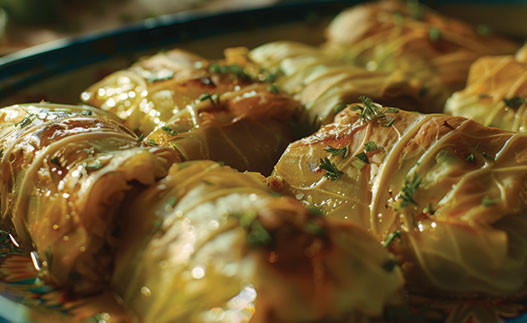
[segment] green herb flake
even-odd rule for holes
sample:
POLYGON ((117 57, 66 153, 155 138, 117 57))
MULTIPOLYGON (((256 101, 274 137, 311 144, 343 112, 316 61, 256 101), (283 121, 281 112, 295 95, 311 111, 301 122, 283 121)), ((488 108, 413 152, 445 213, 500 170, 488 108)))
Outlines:
POLYGON ((349 154, 349 145, 344 146, 346 147, 339 148, 335 148, 328 145, 325 149, 325 151, 331 153, 332 156, 337 156, 342 153, 343 153, 343 158, 347 158, 349 154))
POLYGON ((398 263, 398 262, 397 258, 392 258, 385 262, 382 266, 383 269, 388 272, 392 272, 396 267, 398 263))
POLYGON ((244 68, 238 65, 232 64, 234 65, 222 65, 214 63, 210 64, 208 69, 210 73, 225 75, 226 74, 230 74, 234 76, 238 79, 249 80, 251 80, 251 77, 245 72, 244 68))
POLYGON ((324 214, 322 210, 318 207, 314 206, 310 206, 312 207, 309 207, 309 213, 316 216, 324 216, 324 214))
POLYGON ((434 27, 430 27, 428 35, 429 35, 429 39, 433 42, 435 42, 439 40, 441 36, 441 34, 440 30, 434 27))
POLYGON ((167 200, 166 204, 167 208, 174 208, 174 206, 175 206, 177 202, 177 198, 173 196, 172 196, 167 200))
POLYGON ((497 160, 496 159, 496 157, 488 154, 486 152, 482 152, 482 156, 487 159, 493 161, 497 160))
POLYGON ((334 107, 334 113, 337 114, 344 110, 348 105, 346 104, 339 104, 334 107))
POLYGON ((504 97, 503 101, 507 106, 508 107, 515 110, 519 108, 521 105, 525 104, 525 100, 519 97, 519 95, 509 99, 505 98, 504 97))
POLYGON ((25 117, 25 118, 18 122, 14 124, 14 125, 18 127, 23 128, 31 124, 33 120, 33 116, 34 115, 30 114, 29 115, 25 117))
POLYGON ((497 204, 502 200, 500 199, 492 199, 485 196, 484 196, 481 203, 482 205, 488 207, 488 206, 492 206, 497 204))
POLYGON ((60 167, 62 167, 62 166, 58 157, 54 156, 56 157, 52 157, 50 160, 50 162, 60 167))
POLYGON ((378 149, 379 148, 376 144, 375 142, 371 141, 367 142, 364 146, 365 146, 365 150, 366 152, 370 152, 378 149))
POLYGON ((217 161, 218 165, 221 166, 225 166, 225 162, 223 161, 217 161))
POLYGON ((210 101, 212 105, 219 105, 220 101, 220 95, 218 94, 210 94, 206 92, 202 94, 198 99, 202 102, 206 100, 208 100, 210 101))
POLYGON ((176 134, 174 130, 171 128, 167 126, 162 126, 161 129, 165 132, 172 136, 174 136, 176 134))
POLYGON ((321 227, 314 222, 312 221, 308 221, 305 226, 305 230, 308 232, 313 234, 317 236, 323 236, 325 233, 322 227, 321 227))
POLYGON ((272 242, 272 238, 270 234, 263 227, 260 222, 256 221, 255 220, 252 224, 251 228, 247 237, 248 244, 253 247, 267 246, 268 245, 272 242))
POLYGON ((139 142, 141 142, 144 138, 145 137, 144 134, 140 134, 136 141, 139 142))
POLYGON ((319 168, 327 171, 324 175, 327 178, 332 181, 334 181, 340 178, 344 173, 338 169, 336 165, 332 163, 327 157, 323 159, 320 159, 320 163, 319 168))
POLYGON ((403 208, 408 206, 411 204, 417 205, 417 203, 414 199, 413 196, 421 184, 421 179, 419 178, 417 173, 413 173, 415 174, 411 180, 409 175, 405 176, 404 184, 401 191, 399 198, 403 201, 400 202, 400 207, 403 208))
POLYGON ((465 160, 471 163, 473 163, 475 160, 475 155, 471 153, 470 153, 466 156, 465 160))
POLYGON ((88 170, 97 170, 101 169, 104 165, 102 164, 100 160, 96 160, 95 163, 91 164, 88 164, 84 167, 88 170))
POLYGON ((356 157, 364 162, 364 163, 369 164, 369 160, 367 154, 364 152, 362 152, 358 154, 354 157, 356 157))
POLYGON ((273 85, 269 86, 268 91, 274 94, 278 94, 279 92, 279 90, 276 84, 271 84, 273 85))
POLYGON ((83 110, 82 113, 82 115, 87 116, 91 116, 93 114, 92 111, 87 110, 83 110))
POLYGON ((388 235, 386 239, 383 243, 383 247, 385 248, 389 246, 392 242, 393 243, 396 238, 401 238, 401 231, 399 230, 395 230, 397 231, 392 232, 388 235))
POLYGON ((363 106, 353 106, 352 109, 354 111, 360 111, 361 119, 365 122, 371 121, 376 119, 387 120, 387 123, 383 124, 384 126, 388 127, 392 125, 396 118, 386 116, 386 113, 397 113, 400 111, 395 108, 384 108, 374 103, 370 98, 363 96, 358 97, 362 102, 363 106))
POLYGON ((158 146, 158 145, 154 139, 151 139, 147 142, 151 145, 154 146, 158 146))

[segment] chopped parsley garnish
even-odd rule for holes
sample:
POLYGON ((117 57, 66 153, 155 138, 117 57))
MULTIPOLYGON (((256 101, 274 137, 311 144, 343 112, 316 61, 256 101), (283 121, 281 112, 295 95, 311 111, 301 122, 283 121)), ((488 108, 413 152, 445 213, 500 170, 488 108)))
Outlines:
POLYGON ((357 153, 356 157, 364 162, 364 163, 369 164, 369 160, 367 154, 364 152, 362 152, 358 154, 357 153))
POLYGON ((167 71, 169 72, 161 73, 160 73, 149 78, 146 80, 150 83, 152 83, 160 81, 168 80, 174 77, 174 75, 175 75, 173 71, 167 71))
POLYGON ((144 138, 145 137, 144 134, 140 134, 138 138, 137 137, 137 142, 141 142, 144 138))
POLYGON ((482 202, 481 202, 483 206, 491 206, 496 204, 500 202, 502 200, 498 199, 492 199, 485 196, 482 198, 482 202))
POLYGON ((371 141, 370 141, 365 144, 365 151, 368 152, 376 150, 379 148, 376 144, 375 142, 371 141))
POLYGON ((469 153, 466 157, 465 159, 469 162, 471 163, 475 161, 475 155, 471 153, 469 153))
POLYGON ((82 113, 82 115, 89 116, 91 116, 93 114, 92 111, 87 110, 83 110, 82 113))
POLYGON ((173 208, 175 206, 177 202, 177 198, 173 196, 171 196, 167 201, 166 205, 168 209, 169 208, 173 208))
POLYGON ((170 135, 173 136, 176 134, 174 130, 171 128, 167 126, 162 126, 161 129, 170 135))
POLYGON ((31 124, 34 115, 30 114, 25 117, 25 118, 20 121, 16 123, 15 122, 15 126, 17 126, 21 128, 23 128, 31 124))
POLYGON ((150 139, 148 143, 153 146, 158 146, 158 145, 154 139, 150 139))
POLYGON ((319 168, 327 171, 324 175, 327 178, 332 181, 334 181, 340 178, 344 173, 338 169, 336 165, 332 163, 327 157, 323 159, 320 159, 320 163, 319 168))
POLYGON ((382 267, 385 271, 390 272, 392 272, 396 267, 398 263, 398 261, 396 258, 392 258, 385 262, 382 267))
POLYGON ((274 68, 270 70, 261 70, 260 73, 264 77, 259 77, 260 80, 264 82, 268 82, 271 83, 275 81, 283 72, 280 68, 274 68))
POLYGON ((401 232, 400 230, 396 230, 396 231, 390 233, 386 239, 383 244, 383 247, 387 247, 397 238, 401 238, 401 232))
POLYGON ((308 221, 305 226, 305 230, 308 232, 318 236, 323 236, 325 233, 322 227, 321 227, 314 222, 312 221, 308 221))
POLYGON ((359 98, 362 102, 364 106, 353 106, 351 110, 355 111, 359 110, 362 120, 366 122, 371 121, 375 119, 379 119, 388 121, 382 125, 387 127, 391 126, 395 120, 395 118, 386 116, 386 113, 397 113, 400 111, 395 108, 384 108, 376 104, 369 98, 364 96, 360 96, 359 98))
POLYGON ((87 165, 84 167, 88 170, 96 170, 100 169, 104 166, 101 162, 100 160, 96 160, 95 163, 87 165))
POLYGON ((60 167, 62 167, 62 166, 58 157, 53 157, 50 159, 51 163, 52 163, 60 167))
POLYGON ((210 64, 208 69, 210 73, 219 74, 223 75, 226 74, 230 74, 234 75, 237 79, 247 80, 251 80, 251 76, 247 74, 242 66, 236 65, 235 64, 231 65, 222 65, 214 63, 210 64))
POLYGON ((435 213, 435 210, 433 208, 432 203, 429 203, 428 206, 423 209, 423 213, 428 213, 432 215, 436 214, 435 213))
POLYGON ((250 212, 232 213, 228 215, 238 219, 241 226, 248 231, 247 240, 249 245, 253 247, 264 246, 268 245, 272 242, 272 238, 270 234, 263 227, 257 218, 257 213, 248 211, 250 212))
POLYGON ((324 215, 322 211, 319 207, 314 206, 310 206, 312 207, 309 207, 309 211, 312 215, 319 216, 324 216, 324 215))
POLYGON ((520 96, 516 96, 514 97, 509 99, 505 98, 503 100, 504 103, 510 108, 515 110, 519 108, 521 105, 525 103, 525 100, 519 97, 520 96))
POLYGON ((496 157, 488 154, 486 152, 482 152, 483 157, 489 160, 494 161, 496 160, 496 157))
POLYGON ((279 90, 276 84, 273 84, 269 86, 268 91, 274 94, 280 93, 279 92, 279 90))
POLYGON ((332 156, 337 156, 342 153, 343 153, 343 158, 347 158, 349 154, 349 145, 344 146, 346 147, 340 148, 334 148, 329 145, 328 145, 325 150, 326 152, 330 152, 332 156))
POLYGON ((429 30, 429 36, 430 40, 434 42, 438 40, 441 36, 441 34, 440 30, 434 27, 431 27, 429 30))
POLYGON ((202 94, 198 99, 201 101, 209 100, 212 104, 213 105, 219 105, 220 101, 220 95, 218 94, 210 94, 206 92, 202 94))
POLYGON ((334 113, 337 114, 345 109, 348 105, 346 104, 339 104, 334 107, 334 113))
POLYGON ((408 206, 411 204, 417 205, 417 203, 414 199, 413 196, 421 184, 421 179, 419 178, 417 173, 413 173, 415 174, 411 180, 409 175, 405 176, 404 184, 401 191, 399 198, 403 201, 400 202, 400 207, 403 208, 408 206))

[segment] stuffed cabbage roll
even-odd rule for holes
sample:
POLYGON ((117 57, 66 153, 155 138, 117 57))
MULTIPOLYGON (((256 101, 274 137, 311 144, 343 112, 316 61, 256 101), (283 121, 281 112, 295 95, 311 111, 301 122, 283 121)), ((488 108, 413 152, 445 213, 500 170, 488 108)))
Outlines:
POLYGON ((55 286, 63 286, 80 293, 89 293, 99 290, 107 283, 111 270, 111 249, 114 245, 113 235, 115 218, 120 202, 136 182, 145 185, 153 184, 156 179, 165 175, 171 163, 179 158, 177 153, 167 148, 145 147, 138 142, 135 134, 120 124, 115 117, 101 110, 93 108, 40 103, 7 107, 0 110, 0 130, 1 174, 0 191, 3 228, 7 229, 14 228, 18 242, 28 251, 33 249, 37 251, 44 278, 55 286))
POLYGON ((375 71, 369 71, 361 67, 352 65, 328 55, 318 48, 294 42, 280 41, 263 45, 251 51, 249 55, 251 60, 265 68, 277 71, 276 85, 285 92, 290 93, 304 105, 310 117, 319 123, 326 124, 332 121, 335 114, 339 111, 348 103, 354 102, 359 95, 366 95, 386 104, 401 106, 416 110, 424 104, 420 94, 421 88, 406 81, 401 73, 397 72, 391 73, 375 71))
POLYGON ((166 177, 133 199, 124 211, 126 218, 122 223, 120 241, 112 283, 128 307, 136 312, 140 320, 150 322, 335 322, 380 315, 385 304, 395 297, 395 293, 402 284, 402 278, 394 260, 369 233, 348 223, 336 223, 302 207, 295 199, 278 196, 268 189, 263 176, 253 173, 240 173, 230 168, 211 161, 194 161, 174 165, 166 177))
POLYGON ((444 17, 416 1, 384 0, 356 6, 341 13, 333 20, 326 32, 327 37, 326 52, 373 71, 400 71, 409 81, 422 89, 422 95, 432 104, 425 107, 429 110, 419 112, 441 112, 445 101, 453 92, 462 88, 466 81, 470 66, 475 60, 482 56, 511 54, 518 48, 515 43, 491 34, 488 26, 473 27, 456 19, 444 17))
POLYGON ((272 185, 294 195, 305 203, 320 207, 329 217, 367 228, 395 252, 401 261, 410 289, 433 294, 456 292, 458 296, 479 294, 509 297, 526 294, 527 260, 527 152, 527 135, 486 127, 465 118, 442 115, 425 115, 384 107, 362 97, 363 103, 348 108, 339 114, 334 123, 327 125, 311 136, 293 143, 287 149, 275 168, 275 177, 269 180, 272 185))
POLYGON ((454 93, 446 103, 445 112, 454 115, 466 117, 487 125, 500 128, 505 130, 527 132, 527 44, 514 56, 492 56, 480 58, 472 65, 466 87, 461 91, 454 93))
POLYGON ((149 143, 169 146, 178 150, 185 160, 206 159, 221 161, 240 170, 251 170, 269 174, 277 160, 288 144, 299 136, 292 125, 301 117, 300 104, 268 81, 274 78, 269 71, 261 69, 248 61, 245 48, 225 50, 227 59, 214 63, 180 50, 174 50, 159 54, 141 61, 127 70, 114 73, 81 95, 86 102, 116 114, 132 129, 137 129, 146 134, 156 131, 146 139, 149 143))

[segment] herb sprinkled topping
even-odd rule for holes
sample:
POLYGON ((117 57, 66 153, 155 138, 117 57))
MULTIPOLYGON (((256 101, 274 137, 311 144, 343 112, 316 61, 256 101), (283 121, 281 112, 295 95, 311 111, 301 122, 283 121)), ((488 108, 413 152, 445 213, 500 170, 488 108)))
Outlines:
POLYGON ((274 94, 280 93, 279 92, 279 90, 276 84, 272 83, 274 84, 270 85, 268 89, 269 91, 270 92, 274 94))
POLYGON ((491 206, 496 204, 500 202, 500 199, 493 199, 486 197, 488 196, 483 196, 481 204, 484 206, 491 206))
POLYGON ((138 138, 137 137, 137 142, 141 142, 144 138, 145 137, 144 134, 140 134, 138 138))
POLYGON ((334 113, 337 114, 343 110, 349 105, 346 104, 339 104, 334 107, 334 113))
POLYGON ((364 163, 369 164, 369 160, 367 154, 364 152, 362 152, 358 154, 357 153, 356 157, 364 162, 364 163))
POLYGON ((62 166, 58 157, 54 156, 56 157, 52 157, 50 160, 50 162, 60 167, 62 167, 62 166))
POLYGON ((210 94, 206 92, 205 92, 199 98, 198 97, 199 101, 203 101, 208 100, 213 104, 211 105, 219 105, 220 101, 220 95, 218 94, 210 94))
POLYGON ((96 160, 95 163, 91 164, 86 164, 85 168, 88 170, 97 170, 102 168, 103 166, 103 165, 100 160, 96 160))
POLYGON ((25 117, 25 118, 20 121, 16 123, 15 122, 15 126, 22 128, 26 127, 26 126, 30 125, 33 120, 33 114, 30 114, 25 117))
POLYGON ((504 97, 503 101, 507 106, 508 107, 515 110, 519 108, 521 105, 525 103, 525 100, 519 97, 519 95, 509 99, 505 98, 504 97))
POLYGON ((162 126, 161 129, 170 135, 173 136, 176 134, 174 130, 171 128, 167 126, 162 126))
POLYGON ((349 154, 349 145, 344 146, 346 147, 340 148, 334 148, 329 145, 328 145, 325 150, 327 152, 331 153, 332 156, 337 156, 342 153, 343 153, 343 158, 347 158, 349 154))
POLYGON ((482 156, 487 159, 493 161, 497 160, 496 159, 496 157, 488 154, 486 152, 482 152, 482 156))
POLYGON ((214 63, 210 64, 208 69, 210 73, 225 75, 226 74, 231 74, 236 77, 234 78, 245 80, 251 80, 251 77, 245 71, 243 67, 235 64, 231 65, 222 65, 214 63))
POLYGON ((89 116, 91 116, 93 114, 92 111, 87 110, 83 110, 82 113, 82 115, 89 116))
POLYGON ((400 238, 401 236, 401 232, 400 230, 396 230, 396 231, 390 233, 384 242, 383 245, 384 248, 388 247, 396 238, 400 238))
POLYGON ((323 159, 320 159, 320 163, 319 168, 327 171, 324 175, 327 178, 332 181, 334 181, 340 178, 344 173, 338 169, 336 165, 332 163, 327 157, 323 159))
POLYGON ((359 110, 362 120, 366 122, 371 121, 377 119, 387 121, 383 125, 387 127, 391 126, 395 120, 395 118, 385 115, 388 113, 397 113, 400 111, 395 108, 385 108, 375 103, 369 98, 364 96, 360 96, 359 98, 362 102, 364 106, 353 106, 351 110, 355 111, 359 110))
POLYGON ((432 42, 435 42, 440 39, 441 35, 441 34, 440 30, 434 27, 431 27, 429 30, 429 37, 432 42))
POLYGON ((171 196, 167 201, 166 205, 168 209, 169 208, 173 208, 175 206, 177 202, 177 198, 173 196, 171 196))
POLYGON ((394 258, 390 259, 383 264, 383 269, 388 272, 392 272, 396 267, 398 263, 398 262, 397 258, 394 258))
POLYGON ((365 151, 368 152, 376 150, 379 148, 376 144, 375 142, 371 141, 370 141, 365 144, 365 151))
POLYGON ((158 146, 158 145, 154 139, 150 139, 148 143, 153 146, 158 146))
POLYGON ((471 153, 469 153, 466 157, 465 159, 469 162, 472 163, 475 161, 475 155, 471 153))
POLYGON ((404 184, 401 190, 399 197, 402 201, 400 203, 400 208, 404 208, 412 204, 417 205, 417 203, 414 199, 413 196, 421 184, 421 179, 419 178, 417 173, 413 173, 415 174, 411 180, 409 175, 405 176, 404 184))
POLYGON ((237 218, 239 221, 240 225, 248 231, 247 240, 249 245, 253 247, 265 246, 270 244, 272 242, 272 238, 270 234, 265 229, 258 220, 255 212, 249 212, 235 213, 228 214, 229 216, 237 218))

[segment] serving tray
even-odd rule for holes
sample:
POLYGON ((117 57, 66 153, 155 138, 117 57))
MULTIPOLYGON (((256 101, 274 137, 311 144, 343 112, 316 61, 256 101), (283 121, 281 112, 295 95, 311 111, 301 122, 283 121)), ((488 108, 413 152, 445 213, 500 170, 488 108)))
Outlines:
MULTIPOLYGON (((126 26, 122 28, 73 39, 62 40, 28 49, 0 58, 0 105, 29 102, 46 101, 75 104, 80 102, 79 95, 87 87, 111 72, 128 66, 140 57, 167 48, 180 47, 197 53, 207 58, 221 57, 224 48, 242 46, 252 48, 264 43, 277 40, 293 40, 315 45, 322 43, 324 27, 340 10, 362 1, 340 1, 318 0, 314 1, 286 2, 270 7, 210 14, 206 12, 165 16, 126 26)), ((74 319, 95 322, 117 321, 124 315, 118 303, 109 293, 90 298, 75 299, 61 291, 48 286, 38 279, 37 270, 40 265, 35 257, 20 252, 17 242, 6 232, 0 230, 0 322, 60 322, 74 319)), ((442 11, 462 17, 462 12, 466 12, 468 20, 476 23, 484 21, 485 17, 497 17, 496 10, 521 18, 527 11, 524 1, 505 1, 507 6, 497 6, 488 1, 479 7, 472 4, 454 4, 443 1, 441 5, 442 11), (475 10, 462 11, 460 6, 470 7, 475 10)), ((511 19, 496 19, 487 21, 495 30, 501 30, 520 37, 527 35, 527 29, 511 23, 511 19)), ((527 314, 506 321, 509 322, 527 322, 527 314)), ((516 316, 515 308, 511 308, 504 316, 516 316)))

